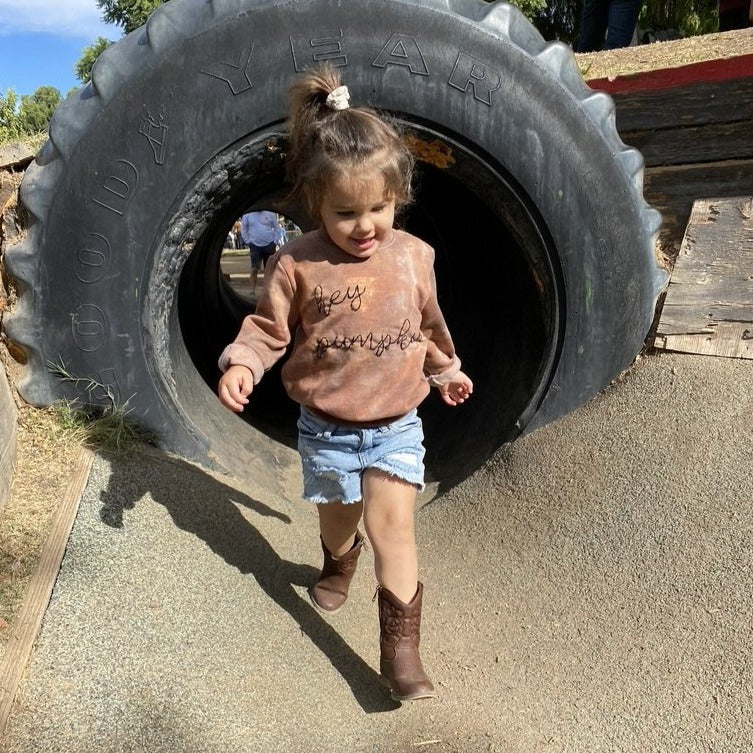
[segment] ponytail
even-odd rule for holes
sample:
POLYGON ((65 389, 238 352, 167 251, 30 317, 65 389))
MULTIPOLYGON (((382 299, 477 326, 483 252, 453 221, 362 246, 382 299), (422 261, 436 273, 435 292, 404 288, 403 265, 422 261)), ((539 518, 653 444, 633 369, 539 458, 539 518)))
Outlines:
POLYGON ((318 218, 320 205, 329 182, 346 176, 355 180, 372 180, 377 173, 383 177, 387 193, 400 206, 410 202, 413 159, 396 128, 367 107, 349 107, 349 92, 342 84, 339 73, 335 68, 326 65, 314 70, 306 71, 298 77, 289 90, 289 146, 287 160, 288 176, 293 186, 292 195, 305 200, 313 216, 318 218))

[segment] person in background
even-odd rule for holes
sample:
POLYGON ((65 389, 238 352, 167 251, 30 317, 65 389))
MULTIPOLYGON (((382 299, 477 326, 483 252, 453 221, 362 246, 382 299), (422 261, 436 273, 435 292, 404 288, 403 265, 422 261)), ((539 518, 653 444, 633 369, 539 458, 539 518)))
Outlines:
POLYGON ((250 278, 250 290, 252 297, 256 291, 258 275, 261 268, 270 259, 277 249, 278 245, 284 244, 286 237, 284 229, 280 224, 276 213, 265 210, 245 213, 242 217, 240 231, 243 242, 249 248, 251 269, 250 278))
POLYGON ((584 0, 581 16, 579 33, 575 51, 581 53, 620 48, 630 46, 634 37, 639 14, 642 6, 641 0, 584 0))
POLYGON ((234 243, 234 249, 239 250, 244 247, 243 242, 241 236, 241 224, 240 220, 236 220, 232 227, 231 233, 233 237, 234 243))
POLYGON ((753 27, 753 0, 719 0, 718 5, 719 31, 721 32, 753 27))

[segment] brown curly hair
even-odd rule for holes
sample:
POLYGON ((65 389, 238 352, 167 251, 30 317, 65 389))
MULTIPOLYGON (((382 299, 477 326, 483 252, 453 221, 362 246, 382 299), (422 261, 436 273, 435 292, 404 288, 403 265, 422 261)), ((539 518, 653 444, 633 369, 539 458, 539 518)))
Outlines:
POLYGON ((288 177, 292 184, 292 197, 304 199, 313 217, 319 218, 319 209, 328 185, 333 181, 344 178, 355 183, 369 182, 379 175, 384 179, 387 196, 395 201, 398 208, 412 201, 411 183, 414 163, 413 158, 396 127, 369 107, 350 107, 339 110, 332 109, 327 103, 327 96, 341 85, 340 75, 333 67, 326 65, 300 74, 289 90, 289 148, 287 160, 288 177))

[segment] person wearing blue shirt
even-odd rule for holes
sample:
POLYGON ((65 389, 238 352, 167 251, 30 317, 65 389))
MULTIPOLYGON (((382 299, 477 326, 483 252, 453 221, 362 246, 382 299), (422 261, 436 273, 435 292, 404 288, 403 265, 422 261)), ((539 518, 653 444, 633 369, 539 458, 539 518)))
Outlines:
POLYGON ((261 268, 275 252, 278 245, 283 245, 287 237, 284 228, 280 225, 276 213, 265 210, 245 213, 241 219, 241 238, 245 245, 249 248, 251 269, 250 280, 251 296, 255 294, 257 284, 258 274, 261 268))

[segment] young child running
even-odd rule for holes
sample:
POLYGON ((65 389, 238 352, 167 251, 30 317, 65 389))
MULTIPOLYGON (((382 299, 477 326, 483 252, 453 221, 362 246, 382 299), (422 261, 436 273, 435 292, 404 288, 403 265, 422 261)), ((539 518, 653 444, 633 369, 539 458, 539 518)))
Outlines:
POLYGON ((380 669, 396 701, 435 697, 434 686, 424 670, 419 653, 422 594, 414 533, 414 502, 424 483, 423 427, 416 410, 434 385, 448 406, 460 405, 473 393, 472 381, 463 373, 437 300, 432 248, 414 236, 393 227, 396 210, 410 201, 413 160, 399 134, 388 122, 366 107, 349 107, 349 94, 333 67, 303 73, 290 89, 288 169, 294 196, 301 197, 321 226, 287 243, 272 259, 263 294, 254 313, 246 317, 236 338, 220 355, 219 398, 227 408, 241 413, 255 385, 292 343, 292 352, 281 373, 288 395, 300 405, 299 448, 303 471, 303 498, 317 503, 324 566, 309 595, 314 606, 324 613, 336 613, 345 603, 364 539, 358 528, 361 517, 374 554, 380 625, 380 669))

